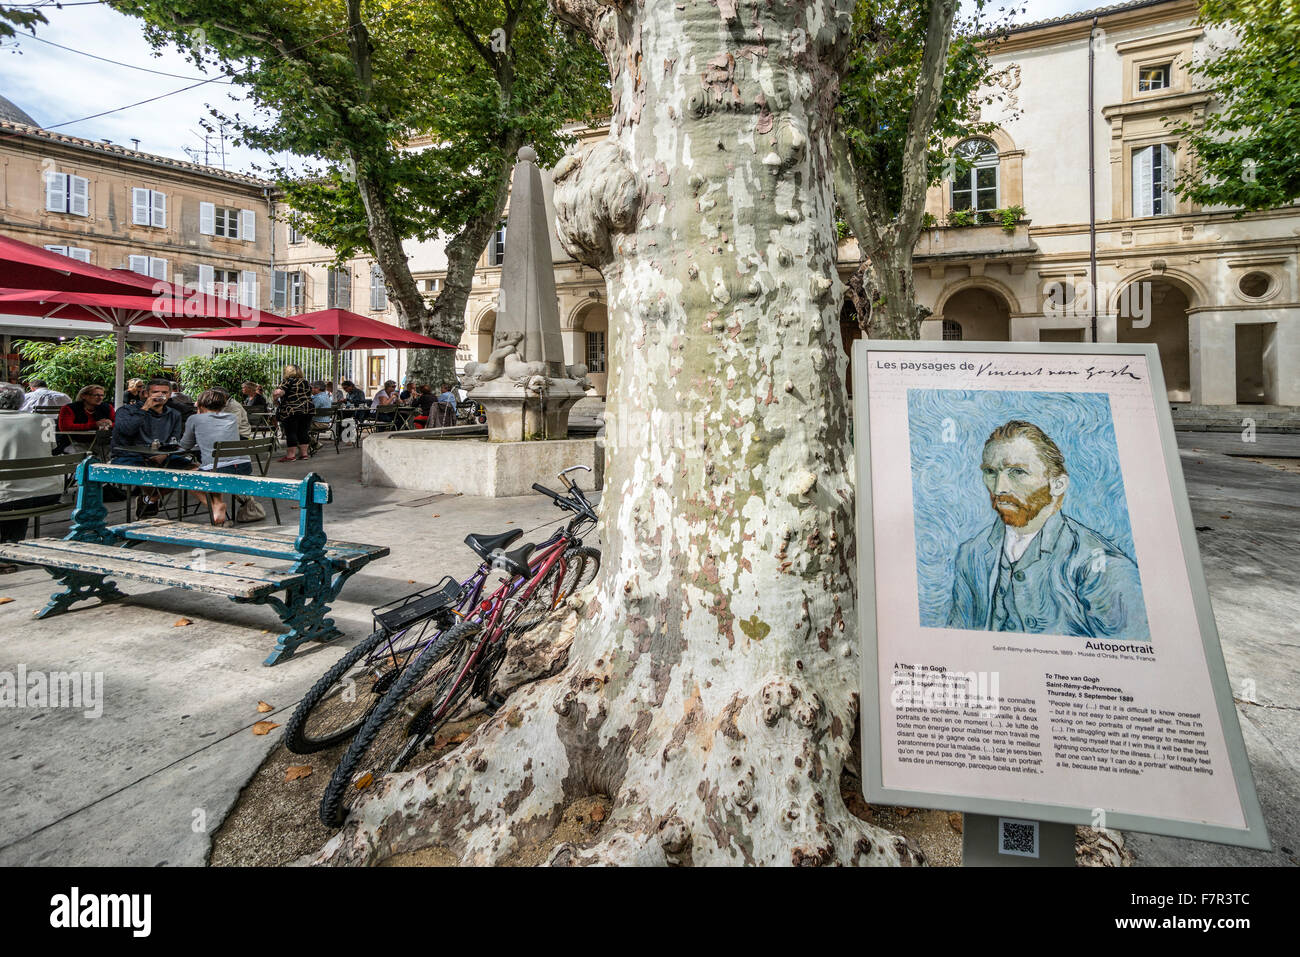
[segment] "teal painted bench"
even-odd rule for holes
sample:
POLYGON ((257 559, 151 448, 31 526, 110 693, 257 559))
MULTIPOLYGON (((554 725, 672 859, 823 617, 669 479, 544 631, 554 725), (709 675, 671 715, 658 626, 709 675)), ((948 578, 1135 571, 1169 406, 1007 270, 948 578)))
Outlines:
POLYGON ((370 562, 390 553, 387 547, 327 540, 323 527, 322 506, 332 501, 332 489, 313 472, 298 480, 99 464, 88 458, 77 467, 78 495, 69 533, 64 539, 37 539, 0 546, 0 558, 44 567, 65 589, 54 594, 38 619, 67 611, 76 602, 98 597, 103 603, 126 598, 113 579, 131 579, 225 596, 236 602, 271 605, 286 627, 264 664, 273 665, 290 656, 305 640, 328 641, 342 634, 328 616, 329 606, 350 576, 370 562), (298 502, 299 530, 295 540, 262 529, 215 527, 158 519, 142 520, 109 527, 102 491, 105 484, 230 494, 298 502), (284 560, 291 567, 278 571, 206 561, 205 550, 284 560), (175 545, 197 550, 197 556, 165 554, 138 549, 144 543, 175 545))

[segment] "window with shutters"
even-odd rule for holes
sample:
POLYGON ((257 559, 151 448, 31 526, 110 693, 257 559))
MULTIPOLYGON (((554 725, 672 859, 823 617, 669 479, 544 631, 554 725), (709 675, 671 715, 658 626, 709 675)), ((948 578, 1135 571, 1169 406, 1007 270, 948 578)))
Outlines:
POLYGON ((273 274, 272 308, 287 315, 303 312, 304 294, 304 277, 301 271, 284 272, 276 270, 273 274))
POLYGON ((604 373, 606 369, 606 331, 588 331, 586 335, 586 364, 589 372, 596 373, 604 373))
POLYGON ((493 266, 500 266, 504 264, 505 247, 507 226, 502 222, 495 231, 489 244, 489 264, 493 266))
POLYGON ((982 139, 967 139, 954 148, 954 156, 962 163, 954 173, 951 192, 952 210, 990 210, 998 208, 999 162, 997 148, 992 142, 982 139))
POLYGON ((208 291, 211 295, 234 300, 239 298, 240 290, 239 271, 220 268, 213 268, 211 287, 208 291))
POLYGON ((1172 214, 1176 209, 1176 198, 1173 191, 1175 170, 1174 165, 1174 149, 1165 143, 1140 148, 1134 151, 1132 157, 1132 216, 1141 217, 1172 214))
POLYGON ((304 234, 298 230, 294 225, 288 225, 288 242, 291 244, 300 244, 304 242, 306 238, 304 234))
POLYGON ((168 260, 141 255, 129 255, 128 264, 130 270, 139 274, 163 281, 167 280, 168 260))
POLYGON ((79 247, 62 245, 46 245, 44 248, 49 251, 55 252, 86 263, 89 263, 91 259, 91 254, 89 249, 79 247))
POLYGON ((141 225, 156 228, 166 228, 166 193, 145 188, 132 188, 132 221, 134 225, 141 225))
POLYGON ((370 269, 370 310, 375 311, 382 311, 387 309, 388 297, 382 270, 377 263, 372 263, 370 269))
POLYGON ((239 209, 203 202, 200 206, 200 233, 230 239, 238 239, 246 241, 255 241, 256 211, 249 209, 239 209))
POLYGON ((328 271, 327 280, 327 308, 351 309, 351 276, 349 268, 336 269, 332 268, 328 271))
POLYGON ((47 211, 65 213, 85 217, 89 215, 89 182, 88 178, 47 170, 45 174, 45 207, 47 211))

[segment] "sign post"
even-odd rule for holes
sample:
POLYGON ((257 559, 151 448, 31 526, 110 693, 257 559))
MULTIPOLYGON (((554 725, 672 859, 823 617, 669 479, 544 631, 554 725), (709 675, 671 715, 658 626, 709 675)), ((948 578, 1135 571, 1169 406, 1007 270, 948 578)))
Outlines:
POLYGON ((858 340, 853 353, 865 792, 870 802, 964 811, 964 845, 970 863, 1072 863, 1074 825, 1088 825, 1266 848, 1268 843, 1206 589, 1156 348, 1141 344, 910 342, 858 340))

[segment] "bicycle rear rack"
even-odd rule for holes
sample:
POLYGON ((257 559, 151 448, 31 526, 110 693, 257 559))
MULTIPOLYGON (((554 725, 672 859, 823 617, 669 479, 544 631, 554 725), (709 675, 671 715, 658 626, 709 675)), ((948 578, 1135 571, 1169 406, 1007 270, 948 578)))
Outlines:
POLYGON ((423 620, 433 618, 444 612, 448 617, 461 596, 461 584, 448 575, 437 584, 413 593, 388 604, 375 607, 372 611, 374 629, 391 635, 423 620))

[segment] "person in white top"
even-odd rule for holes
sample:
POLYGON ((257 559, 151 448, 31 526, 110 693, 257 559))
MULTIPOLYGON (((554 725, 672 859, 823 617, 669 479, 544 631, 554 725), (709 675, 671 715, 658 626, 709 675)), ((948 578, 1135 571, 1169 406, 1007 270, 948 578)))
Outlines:
MULTIPOLYGON (((0 460, 41 458, 52 455, 54 424, 51 417, 18 411, 23 392, 16 387, 0 388, 0 460)), ((39 507, 57 502, 63 490, 63 476, 56 475, 38 478, 0 480, 0 542, 21 541, 27 534, 28 518, 4 519, 4 512, 39 507)), ((7 563, 0 563, 0 571, 12 571, 17 568, 7 563)))
POLYGON ((29 391, 23 400, 20 411, 30 412, 39 407, 61 406, 71 404, 72 398, 61 392, 50 389, 45 381, 37 379, 29 383, 29 391))

